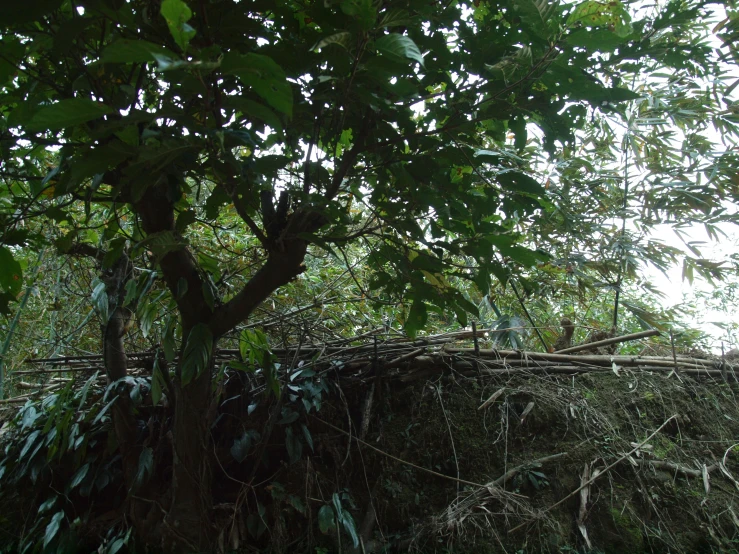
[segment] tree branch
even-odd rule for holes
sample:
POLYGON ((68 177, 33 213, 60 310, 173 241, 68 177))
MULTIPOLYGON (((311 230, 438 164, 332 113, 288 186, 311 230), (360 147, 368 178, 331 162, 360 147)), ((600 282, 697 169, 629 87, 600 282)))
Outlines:
POLYGON ((343 180, 348 172, 354 164, 358 156, 364 149, 366 140, 372 127, 374 119, 374 115, 372 111, 368 110, 363 118, 357 139, 351 149, 344 153, 331 182, 324 195, 327 200, 331 200, 336 195, 343 180))
MULTIPOLYGON (((189 329, 198 322, 207 321, 212 312, 205 299, 203 288, 204 282, 198 267, 189 249, 183 244, 181 248, 170 251, 163 255, 159 261, 165 281, 176 302, 181 315, 184 328, 189 329), (186 285, 186 291, 182 292, 179 281, 183 279, 186 285)), ((150 185, 139 202, 134 205, 135 209, 141 218, 143 228, 148 235, 166 231, 175 232, 175 213, 173 204, 162 187, 150 185)))
POLYGON ((89 257, 101 262, 105 255, 105 252, 101 249, 86 243, 73 243, 64 253, 74 256, 81 257, 89 257))
POLYGON ((246 284, 242 290, 228 302, 215 310, 209 324, 211 330, 215 338, 222 336, 247 318, 254 310, 260 304, 265 300, 278 288, 288 283, 305 270, 303 262, 307 249, 307 242, 296 238, 284 242, 284 248, 279 251, 275 250, 270 253, 266 262, 246 284))
POLYGON ((217 186, 221 186, 231 199, 238 214, 246 224, 263 247, 267 248, 268 244, 267 238, 252 218, 248 214, 245 206, 242 200, 237 194, 235 186, 228 185, 224 182, 216 182, 217 186))

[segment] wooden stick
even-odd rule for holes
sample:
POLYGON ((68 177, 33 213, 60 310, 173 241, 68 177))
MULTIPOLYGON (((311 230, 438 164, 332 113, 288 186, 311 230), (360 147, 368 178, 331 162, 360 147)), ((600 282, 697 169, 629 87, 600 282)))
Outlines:
MULTIPOLYGON (((673 331, 670 327, 670 339, 672 355, 673 360, 674 364, 674 372, 678 379, 682 382, 679 373, 679 368, 677 360, 676 350, 675 345, 673 331)), ((672 375, 672 371, 668 376, 668 377, 672 375)))
POLYGON ((555 353, 559 354, 572 353, 608 345, 620 343, 658 335, 661 333, 658 330, 654 329, 636 333, 624 335, 603 340, 584 344, 560 350, 555 353))
MULTIPOLYGON (((645 460, 636 460, 639 465, 646 466, 652 466, 659 469, 674 471, 689 476, 701 478, 704 472, 700 469, 694 469, 681 466, 673 462, 657 460, 645 460)), ((718 466, 716 463, 707 467, 706 471, 709 473, 715 470, 718 466)))
POLYGON ((389 369, 397 366, 401 364, 406 361, 411 360, 419 356, 425 352, 427 348, 419 348, 407 354, 401 356, 390 361, 384 365, 384 369, 389 369))
POLYGON ((101 371, 105 368, 94 366, 89 366, 85 367, 64 368, 52 369, 44 369, 24 370, 20 370, 14 371, 9 375, 22 375, 45 374, 50 374, 74 372, 89 371, 101 371))
POLYGON ((555 460, 568 455, 568 452, 562 452, 551 455, 529 462, 524 463, 508 471, 489 484, 498 487, 505 485, 510 479, 514 477, 520 472, 525 469, 533 467, 540 467, 545 463, 555 460))
MULTIPOLYGON (((479 355, 484 358, 492 358, 496 360, 505 361, 509 358, 513 360, 523 360, 542 361, 588 363, 610 367, 613 361, 620 365, 631 366, 644 364, 643 359, 639 356, 583 355, 574 355, 554 353, 530 352, 488 349, 481 349, 479 355)), ((441 354, 461 354, 474 355, 474 349, 468 348, 443 348, 441 354)), ((650 365, 662 365, 673 367, 674 363, 672 359, 662 358, 650 358, 648 361, 650 365)), ((693 364, 696 368, 704 366, 699 365, 699 360, 693 360, 693 364)), ((712 366, 712 362, 707 359, 708 365, 712 366)))
POLYGON ((4 399, 0 400, 0 405, 15 404, 25 403, 30 397, 31 399, 31 395, 25 395, 27 396, 8 398, 10 399, 4 399))

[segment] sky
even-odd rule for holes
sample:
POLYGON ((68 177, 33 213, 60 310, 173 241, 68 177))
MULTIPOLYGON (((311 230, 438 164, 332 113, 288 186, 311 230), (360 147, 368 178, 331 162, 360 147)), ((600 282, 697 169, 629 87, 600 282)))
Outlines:
MULTIPOLYGON (((682 277, 682 267, 678 265, 669 269, 666 275, 652 266, 645 266, 644 274, 665 296, 661 303, 667 309, 683 303, 695 301, 700 309, 696 311, 695 320, 687 323, 709 335, 709 345, 713 353, 720 354, 722 340, 726 350, 739 347, 737 333, 728 335, 726 330, 714 324, 716 322, 739 325, 739 305, 727 305, 717 301, 717 305, 724 305, 726 310, 714 309, 698 296, 701 292, 707 294, 726 286, 728 282, 709 283, 697 277, 692 283, 682 277)), ((699 249, 705 258, 715 261, 728 260, 732 254, 739 254, 739 226, 728 224, 719 226, 727 235, 717 242, 709 238, 702 226, 696 225, 686 230, 693 241, 702 241, 706 244, 699 249)), ((683 247, 682 242, 666 225, 660 231, 660 238, 668 244, 679 248, 683 247)), ((738 275, 730 275, 729 280, 737 280, 738 275)))

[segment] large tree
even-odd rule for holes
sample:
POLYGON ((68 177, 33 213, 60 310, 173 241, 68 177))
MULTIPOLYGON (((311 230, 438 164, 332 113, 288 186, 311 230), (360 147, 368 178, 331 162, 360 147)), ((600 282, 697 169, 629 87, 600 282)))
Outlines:
MULTIPOLYGON (((564 157, 571 169, 574 138, 601 111, 618 117, 621 103, 650 94, 624 85, 641 72, 668 68, 674 77, 691 82, 712 75, 711 50, 694 27, 704 14, 703 2, 675 1, 640 19, 618 0, 564 5, 542 0, 516 0, 457 2, 344 0, 335 2, 250 2, 226 0, 31 0, 4 7, 0 14, 0 73, 3 159, 1 277, 5 306, 19 292, 21 268, 13 259, 13 248, 44 242, 45 234, 21 226, 29 218, 51 218, 67 231, 55 246, 70 255, 88 254, 100 261, 104 273, 95 298, 104 299, 106 369, 111 382, 125 378, 126 359, 121 336, 128 316, 125 308, 143 288, 129 287, 133 259, 147 258, 164 281, 178 313, 177 326, 167 333, 165 351, 180 350, 173 380, 173 475, 161 498, 148 499, 155 516, 164 498, 166 544, 203 548, 211 544, 212 479, 209 429, 214 416, 212 352, 217 342, 246 320, 265 299, 305 271, 308 248, 339 249, 354 241, 372 240, 373 287, 404 298, 408 309, 404 328, 411 335, 426 324, 428 309, 454 313, 464 325, 475 308, 453 283, 461 277, 487 292, 492 278, 507 282, 513 269, 546 260, 550 238, 526 236, 528 225, 551 207, 553 199, 531 168, 532 150, 564 157), (192 250, 191 229, 208 227, 216 239, 226 220, 260 246, 237 252, 219 242, 221 259, 248 261, 224 289, 218 262, 192 250)), ((121 403, 114 416, 123 459, 137 457, 129 409, 121 403)), ((582 194, 600 195, 603 180, 576 179, 582 194)), ((133 521, 144 528, 144 516, 133 521)))

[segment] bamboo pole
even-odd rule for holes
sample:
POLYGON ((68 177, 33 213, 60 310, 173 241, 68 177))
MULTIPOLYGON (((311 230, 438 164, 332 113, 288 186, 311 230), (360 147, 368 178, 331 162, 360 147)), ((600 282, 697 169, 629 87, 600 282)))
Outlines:
POLYGON ((661 333, 657 330, 653 329, 636 333, 629 334, 598 341, 575 346, 557 351, 556 353, 561 354, 572 353, 610 345, 655 336, 661 333))

